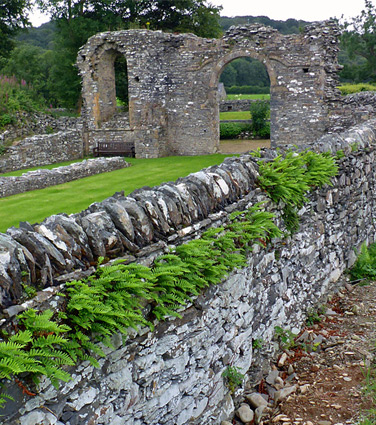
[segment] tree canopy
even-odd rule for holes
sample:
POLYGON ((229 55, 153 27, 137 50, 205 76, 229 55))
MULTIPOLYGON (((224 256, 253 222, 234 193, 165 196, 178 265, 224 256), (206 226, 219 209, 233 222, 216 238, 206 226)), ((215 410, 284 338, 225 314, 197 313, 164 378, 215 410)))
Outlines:
POLYGON ((41 10, 50 13, 54 20, 64 20, 69 22, 75 18, 82 17, 102 21, 108 30, 119 28, 125 29, 134 26, 178 32, 191 32, 204 37, 218 37, 222 32, 219 22, 219 12, 221 8, 212 5, 205 0, 170 0, 45 0, 36 0, 41 10))
POLYGON ((14 46, 13 42, 11 38, 20 28, 23 28, 29 24, 27 13, 30 7, 30 0, 0 0, 0 56, 7 57, 14 46))
POLYGON ((360 15, 342 23, 342 30, 343 30, 341 39, 342 45, 345 49, 351 62, 351 65, 347 64, 342 74, 344 74, 351 78, 358 74, 362 80, 376 81, 376 8, 370 0, 365 0, 365 6, 360 15))

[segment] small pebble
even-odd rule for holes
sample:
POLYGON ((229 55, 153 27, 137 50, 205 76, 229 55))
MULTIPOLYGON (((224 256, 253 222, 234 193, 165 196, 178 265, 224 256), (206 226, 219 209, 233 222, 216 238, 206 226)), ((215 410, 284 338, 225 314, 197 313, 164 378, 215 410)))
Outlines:
POLYGON ((247 423, 253 421, 254 417, 254 413, 251 409, 247 404, 242 404, 236 412, 238 416, 242 422, 247 423))
POLYGON ((287 359, 287 354, 285 353, 283 353, 280 358, 278 362, 278 367, 280 367, 284 366, 285 363, 287 359))
POLYGON ((290 421, 290 417, 289 419, 286 415, 283 414, 279 414, 281 415, 278 415, 272 419, 272 422, 275 423, 281 421, 285 422, 290 421))
POLYGON ((330 406, 337 410, 341 409, 342 407, 342 406, 338 404, 334 404, 330 406))
POLYGON ((301 394, 303 394, 307 393, 308 390, 310 386, 310 384, 305 384, 301 386, 300 385, 300 390, 301 394))

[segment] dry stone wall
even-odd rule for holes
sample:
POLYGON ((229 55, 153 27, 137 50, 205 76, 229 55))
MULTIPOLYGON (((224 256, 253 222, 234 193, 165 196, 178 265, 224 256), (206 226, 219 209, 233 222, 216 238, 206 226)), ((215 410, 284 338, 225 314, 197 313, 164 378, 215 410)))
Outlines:
POLYGON ((52 113, 63 113, 65 110, 50 110, 50 114, 46 114, 34 112, 30 113, 29 112, 19 111, 15 113, 16 124, 7 125, 4 130, 1 131, 0 136, 0 146, 6 142, 9 142, 35 134, 51 134, 52 132, 65 131, 68 129, 79 129, 83 126, 80 118, 65 116, 55 117, 52 113))
POLYGON ((19 176, 0 177, 0 198, 34 190, 45 188, 51 186, 60 184, 97 174, 112 171, 130 166, 130 164, 125 162, 122 157, 113 157, 111 158, 103 158, 89 159, 66 166, 57 167, 52 169, 41 169, 25 173, 19 176))
POLYGON ((284 36, 272 28, 254 24, 230 28, 221 40, 203 39, 190 34, 169 34, 158 31, 134 30, 101 33, 91 37, 79 53, 77 63, 82 77, 84 104, 82 114, 84 122, 84 136, 88 146, 104 139, 103 123, 111 119, 116 111, 116 100, 114 62, 118 55, 126 58, 128 73, 129 103, 129 127, 123 128, 132 130, 137 157, 154 157, 170 155, 196 155, 217 152, 219 144, 219 100, 218 84, 220 75, 226 64, 239 57, 250 57, 260 60, 266 66, 271 82, 271 137, 272 145, 289 143, 300 144, 318 139, 330 126, 330 113, 333 103, 340 100, 340 92, 336 89, 338 65, 337 60, 339 32, 335 22, 330 21, 306 27, 302 34, 284 36))
POLYGON ((4 173, 27 168, 67 161, 83 158, 84 154, 84 147, 81 132, 75 129, 65 131, 60 131, 54 134, 38 135, 25 138, 7 149, 6 153, 0 156, 0 173, 4 173))
MULTIPOLYGON (((228 365, 237 366, 257 379, 257 356, 252 347, 252 339, 264 339, 266 354, 273 352, 272 336, 276 325, 296 330, 301 326, 305 311, 317 303, 355 260, 354 248, 364 241, 373 242, 375 233, 375 166, 376 120, 341 134, 323 137, 312 146, 319 151, 344 152, 344 157, 339 160, 339 172, 332 185, 311 193, 308 202, 299 212, 301 223, 299 232, 282 241, 276 241, 265 250, 257 246, 249 256, 246 267, 233 273, 220 285, 211 288, 195 299, 181 313, 183 318, 157 324, 154 333, 144 328, 137 334, 132 332, 124 343, 119 336, 113 339, 115 349, 107 349, 107 357, 99 360, 100 368, 96 369, 84 362, 75 370, 70 370, 74 379, 57 390, 46 380, 41 383, 36 397, 28 398, 16 384, 8 383, 7 390, 16 400, 7 404, 0 423, 31 425, 37 423, 75 425, 79 424, 148 425, 218 424, 231 413, 234 405, 221 375, 228 365)), ((38 306, 57 306, 56 293, 65 280, 93 272, 90 265, 99 256, 122 256, 129 260, 150 264, 155 256, 166 251, 168 247, 198 236, 203 229, 225 223, 230 212, 266 199, 255 184, 259 160, 245 154, 240 158, 229 158, 222 164, 158 187, 139 189, 126 198, 120 194, 92 206, 81 214, 52 216, 40 224, 31 226, 26 223, 18 229, 12 228, 0 236, 1 303, 3 307, 3 324, 26 308, 38 306), (30 275, 27 284, 46 286, 34 299, 20 304, 22 270, 30 275)), ((280 208, 270 203, 265 208, 276 213, 279 224, 280 208)), ((265 150, 262 156, 267 159, 277 155, 273 150, 265 150)))
POLYGON ((245 99, 237 99, 233 100, 227 100, 221 101, 220 106, 220 112, 235 111, 249 111, 250 109, 251 103, 257 102, 257 100, 245 99))

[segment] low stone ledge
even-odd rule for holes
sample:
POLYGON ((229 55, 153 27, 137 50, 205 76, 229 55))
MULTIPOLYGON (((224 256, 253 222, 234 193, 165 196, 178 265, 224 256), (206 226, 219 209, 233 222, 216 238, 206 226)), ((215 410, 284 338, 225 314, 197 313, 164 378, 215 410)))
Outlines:
POLYGON ((66 166, 63 166, 51 169, 42 169, 34 171, 30 171, 19 176, 0 177, 0 198, 30 191, 44 188, 60 184, 90 176, 123 168, 129 167, 132 164, 126 163, 122 157, 100 158, 86 160, 66 166))

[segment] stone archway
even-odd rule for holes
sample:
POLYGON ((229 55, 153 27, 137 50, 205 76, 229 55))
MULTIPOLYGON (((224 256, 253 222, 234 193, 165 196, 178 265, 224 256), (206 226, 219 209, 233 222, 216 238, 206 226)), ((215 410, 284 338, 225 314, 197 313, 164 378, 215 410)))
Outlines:
POLYGON ((338 30, 335 22, 329 21, 308 26, 301 34, 284 36, 274 29, 260 25, 248 25, 231 28, 222 39, 203 39, 191 34, 171 34, 146 30, 130 30, 97 34, 79 51, 78 66, 83 79, 84 119, 85 124, 84 133, 91 146, 104 138, 115 140, 134 140, 137 157, 154 157, 170 155, 196 155, 214 153, 218 148, 218 107, 217 90, 219 75, 225 64, 237 57, 248 56, 261 60, 268 70, 271 84, 271 125, 273 129, 272 144, 302 144, 317 139, 329 128, 331 112, 340 98, 340 92, 336 89, 337 75, 338 30), (102 123, 111 117, 112 88, 105 94, 101 93, 113 79, 107 70, 115 50, 125 56, 128 64, 130 128, 101 128, 102 123))
MULTIPOLYGON (((225 67, 230 63, 235 60, 240 58, 249 57, 257 60, 264 65, 266 69, 269 76, 270 84, 270 98, 272 99, 276 78, 273 67, 272 67, 270 62, 267 57, 262 54, 252 51, 234 50, 229 53, 221 58, 213 69, 213 73, 210 82, 210 86, 214 88, 218 86, 220 77, 225 67)), ((274 125, 275 121, 271 119, 271 142, 273 145, 274 139, 274 125)), ((215 114, 219 117, 219 107, 220 103, 218 97, 215 106, 216 109, 215 114)), ((218 123, 218 139, 219 137, 219 121, 218 123)), ((271 109, 271 115, 273 115, 273 111, 271 109)))

